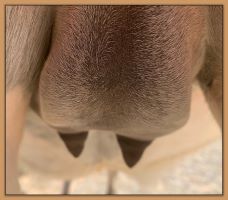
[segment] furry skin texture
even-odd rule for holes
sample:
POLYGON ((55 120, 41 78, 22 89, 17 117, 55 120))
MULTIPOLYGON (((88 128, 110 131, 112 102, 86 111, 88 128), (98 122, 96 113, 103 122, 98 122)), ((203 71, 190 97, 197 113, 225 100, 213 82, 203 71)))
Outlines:
POLYGON ((51 48, 40 77, 39 93, 41 117, 52 126, 61 131, 70 133, 84 131, 92 129, 110 130, 132 138, 147 140, 166 134, 184 125, 188 118, 189 112, 192 76, 193 72, 198 70, 196 61, 203 59, 203 54, 206 38, 206 7, 152 6, 59 6, 56 11, 56 17, 53 32, 51 48))
MULTIPOLYGON (((62 135, 86 132, 92 129, 113 131, 117 134, 117 138, 127 163, 131 166, 139 159, 148 144, 155 138, 171 132, 183 126, 188 119, 191 96, 191 85, 194 78, 199 80, 212 111, 218 122, 222 126, 222 24, 223 6, 56 6, 7 6, 6 11, 6 82, 7 96, 17 88, 21 88, 12 96, 23 96, 25 102, 31 102, 32 106, 44 121, 57 130, 69 149, 74 155, 73 139, 62 135), (132 161, 132 157, 138 158, 132 161)), ((7 144, 11 148, 13 144, 19 145, 21 137, 9 137, 14 134, 21 135, 15 129, 7 132, 9 138, 16 138, 7 144)), ((81 151, 84 145, 75 141, 77 153, 81 151)), ((8 163, 15 163, 16 150, 11 156, 15 158, 8 163)), ((82 143, 86 140, 82 135, 82 143)), ((9 120, 8 124, 15 123, 9 120)))

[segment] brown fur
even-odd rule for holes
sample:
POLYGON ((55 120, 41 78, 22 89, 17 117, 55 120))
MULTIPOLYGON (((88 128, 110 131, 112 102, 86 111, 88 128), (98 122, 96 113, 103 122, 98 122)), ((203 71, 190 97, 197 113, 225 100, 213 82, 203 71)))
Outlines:
MULTIPOLYGON (((30 94, 25 98, 26 102, 33 93, 32 104, 36 109, 43 120, 61 132, 68 133, 75 133, 87 131, 92 129, 103 130, 110 130, 118 134, 118 140, 123 153, 133 149, 134 157, 142 153, 149 141, 155 138, 171 132, 183 126, 188 119, 191 96, 191 83, 196 76, 200 82, 212 110, 218 122, 222 127, 222 19, 223 11, 222 6, 57 6, 55 20, 53 16, 53 7, 47 6, 7 6, 6 13, 6 82, 7 94, 17 86, 21 89, 19 93, 30 94), (48 53, 50 31, 52 26, 53 18, 55 23, 53 30, 50 52, 48 53), (136 140, 141 149, 133 148, 136 140), (123 136, 128 137, 126 141, 121 141, 123 136)), ((9 148, 15 143, 19 144, 19 139, 14 139, 18 141, 9 142, 9 148)), ((62 137, 68 147, 69 142, 64 135, 62 137)), ((12 131, 8 135, 16 134, 12 131)), ((134 161, 127 161, 131 165, 134 161)), ((129 158, 133 155, 130 151, 129 158)))
POLYGON ((223 106, 222 108, 223 94, 222 88, 223 82, 223 31, 222 33, 223 27, 223 6, 210 6, 208 14, 208 37, 207 48, 204 65, 202 69, 198 75, 198 78, 203 89, 208 102, 211 109, 214 114, 217 121, 222 128, 222 112, 223 106))
POLYGON ((47 55, 52 24, 53 22, 53 12, 51 7, 39 6, 6 6, 6 87, 7 91, 15 87, 16 86, 21 85, 27 93, 31 93, 38 83, 37 82, 37 78, 39 78, 40 72, 47 55))
POLYGON ((157 136, 170 132, 182 126, 188 118, 190 101, 192 74, 195 70, 194 65, 200 54, 202 60, 206 31, 206 7, 151 6, 61 6, 57 9, 51 49, 40 78, 40 100, 41 116, 51 125, 61 130, 72 132, 93 129, 102 129, 115 131, 127 136, 142 139, 152 139, 157 136), (196 50, 200 53, 195 54, 196 50))

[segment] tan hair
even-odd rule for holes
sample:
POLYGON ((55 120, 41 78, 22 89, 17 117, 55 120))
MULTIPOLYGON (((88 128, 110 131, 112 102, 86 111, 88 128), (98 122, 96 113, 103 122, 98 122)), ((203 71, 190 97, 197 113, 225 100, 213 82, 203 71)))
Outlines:
POLYGON ((44 61, 46 57, 48 48, 52 24, 52 8, 48 6, 6 6, 6 87, 7 91, 17 85, 22 85, 23 88, 32 90, 36 84, 36 81, 39 76, 44 61))

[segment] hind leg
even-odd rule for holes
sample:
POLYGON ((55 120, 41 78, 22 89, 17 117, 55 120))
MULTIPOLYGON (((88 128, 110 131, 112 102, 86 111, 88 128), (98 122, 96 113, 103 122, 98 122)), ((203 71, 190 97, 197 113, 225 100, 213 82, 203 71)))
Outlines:
POLYGON ((115 194, 113 186, 113 183, 117 173, 117 171, 112 170, 108 172, 108 181, 107 185, 108 183, 107 188, 107 194, 112 195, 110 194, 115 194))
POLYGON ((222 125, 222 114, 223 86, 222 88, 223 80, 223 24, 223 10, 222 6, 209 6, 209 43, 207 47, 206 55, 205 59, 205 63, 198 75, 199 82, 203 90, 212 112, 221 128, 222 125))
POLYGON ((39 75, 39 71, 46 55, 48 41, 51 25, 51 11, 50 7, 34 6, 6 6, 6 134, 5 132, 6 140, 6 194, 16 194, 21 193, 20 190, 18 180, 18 170, 17 165, 18 153, 23 131, 27 109, 28 108, 33 90, 36 85, 36 79, 39 75))
POLYGON ((28 107, 29 99, 29 97, 24 96, 20 87, 17 87, 7 93, 6 98, 6 193, 9 194, 17 194, 21 193, 18 180, 17 179, 18 176, 17 161, 19 149, 20 144, 22 136, 23 129, 25 121, 26 112, 28 107))

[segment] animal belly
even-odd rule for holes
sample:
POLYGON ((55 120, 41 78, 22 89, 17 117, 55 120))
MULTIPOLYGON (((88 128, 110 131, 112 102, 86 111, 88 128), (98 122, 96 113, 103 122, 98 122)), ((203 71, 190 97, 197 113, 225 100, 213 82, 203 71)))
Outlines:
POLYGON ((94 7, 86 6, 64 7, 57 8, 50 52, 44 66, 40 77, 39 94, 41 116, 48 124, 63 132, 71 133, 90 130, 97 130, 114 131, 126 136, 141 139, 152 139, 170 132, 184 125, 189 117, 191 90, 191 67, 192 47, 186 48, 187 41, 190 36, 173 33, 165 30, 172 30, 173 24, 183 33, 188 34, 187 28, 179 19, 190 22, 186 13, 191 14, 192 20, 201 20, 198 15, 200 9, 188 9, 170 8, 164 7, 160 8, 150 7, 136 7, 100 6, 94 7), (167 23, 161 15, 169 13, 169 17, 173 19, 172 23, 167 23), (158 22, 162 28, 157 29, 158 22), (134 16, 134 20, 129 20, 134 16))
POLYGON ((19 162, 20 164, 20 168, 25 168, 32 173, 39 173, 46 176, 57 177, 65 179, 73 179, 80 176, 86 175, 94 171, 103 169, 122 170, 134 176, 140 176, 141 172, 147 170, 150 175, 158 171, 157 166, 162 170, 166 168, 169 169, 172 160, 177 161, 181 159, 197 149, 202 147, 220 136, 220 131, 204 99, 202 92, 197 85, 194 85, 192 94, 191 113, 192 113, 188 122, 185 127, 169 135, 158 138, 148 147, 140 161, 133 169, 129 169, 126 165, 123 159, 118 145, 113 133, 104 131, 90 131, 89 136, 87 140, 83 151, 79 158, 76 158, 71 155, 56 132, 56 130, 49 127, 33 112, 29 113, 24 137, 22 143, 19 162))

